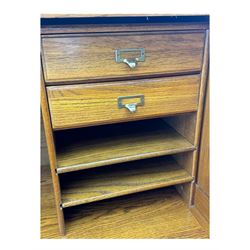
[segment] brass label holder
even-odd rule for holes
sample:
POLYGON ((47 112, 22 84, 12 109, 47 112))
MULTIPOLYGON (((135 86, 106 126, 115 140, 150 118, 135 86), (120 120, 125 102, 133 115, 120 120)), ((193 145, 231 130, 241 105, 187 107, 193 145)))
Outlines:
POLYGON ((136 68, 138 62, 144 62, 145 60, 145 49, 143 48, 132 48, 128 49, 116 49, 115 52, 115 61, 118 63, 124 63, 128 65, 131 69, 136 68), (121 54, 125 52, 138 52, 140 53, 138 57, 132 58, 123 58, 121 54))
POLYGON ((144 95, 140 94, 141 95, 124 96, 118 97, 117 102, 118 100, 118 107, 119 109, 124 108, 125 108, 131 112, 131 113, 135 113, 137 109, 137 106, 143 106, 145 102, 144 99, 144 95), (124 105, 123 100, 132 99, 136 99, 134 98, 138 99, 136 98, 140 99, 140 101, 135 103, 135 102, 127 104, 125 104, 124 105))

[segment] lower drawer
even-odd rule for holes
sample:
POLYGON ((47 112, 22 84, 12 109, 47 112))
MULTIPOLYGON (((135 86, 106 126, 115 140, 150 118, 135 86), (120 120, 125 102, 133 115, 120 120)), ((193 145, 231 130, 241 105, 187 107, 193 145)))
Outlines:
POLYGON ((47 87, 48 98, 52 121, 52 125, 54 129, 62 129, 95 125, 136 120, 163 116, 178 113, 197 111, 199 85, 200 79, 199 75, 188 76, 170 77, 141 80, 124 81, 95 84, 83 84, 60 86, 55 86, 47 87))

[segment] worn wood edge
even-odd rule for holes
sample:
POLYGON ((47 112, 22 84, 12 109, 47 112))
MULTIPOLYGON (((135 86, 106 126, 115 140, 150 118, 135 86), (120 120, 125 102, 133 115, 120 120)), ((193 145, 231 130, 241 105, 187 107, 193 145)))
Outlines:
POLYGON ((173 180, 166 182, 149 185, 142 186, 139 188, 132 190, 127 190, 114 193, 96 198, 96 197, 81 200, 77 200, 68 202, 63 202, 62 205, 63 208, 75 206, 77 205, 89 203, 97 201, 104 200, 117 197, 135 193, 151 190, 159 188, 166 187, 182 183, 186 183, 191 181, 194 179, 185 171, 187 174, 187 176, 182 178, 178 178, 175 180, 173 180))
POLYGON ((60 234, 65 235, 65 224, 63 210, 61 206, 61 191, 60 187, 59 178, 56 172, 56 154, 53 136, 53 133, 51 125, 50 115, 48 106, 47 97, 43 75, 42 68, 41 69, 41 101, 41 106, 44 125, 44 128, 47 145, 48 153, 49 157, 50 167, 53 185, 55 201, 56 208, 58 221, 59 229, 60 234))
POLYGON ((62 167, 57 167, 57 173, 60 174, 75 171, 87 169, 115 164, 137 160, 139 160, 161 156, 174 154, 192 151, 196 149, 193 145, 190 144, 190 147, 183 148, 179 149, 163 151, 144 153, 146 154, 140 154, 111 159, 90 163, 84 164, 79 164, 70 166, 62 167))

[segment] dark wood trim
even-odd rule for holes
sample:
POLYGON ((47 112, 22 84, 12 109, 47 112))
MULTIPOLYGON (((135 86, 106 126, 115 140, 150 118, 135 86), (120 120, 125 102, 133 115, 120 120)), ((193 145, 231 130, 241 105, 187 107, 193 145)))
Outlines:
POLYGON ((117 16, 109 15, 103 16, 105 15, 88 15, 90 16, 78 14, 74 15, 59 15, 53 14, 55 15, 41 15, 41 26, 54 25, 59 25, 94 24, 125 24, 134 23, 132 24, 141 23, 151 24, 154 23, 190 23, 194 22, 199 23, 209 23, 209 15, 152 15, 148 14, 140 15, 121 15, 117 16))

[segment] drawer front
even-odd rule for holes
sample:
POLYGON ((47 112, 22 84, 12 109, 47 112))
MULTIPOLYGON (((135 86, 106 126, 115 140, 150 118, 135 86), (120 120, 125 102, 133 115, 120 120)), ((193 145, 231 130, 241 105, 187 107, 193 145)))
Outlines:
MULTIPOLYGON (((63 82, 72 81, 78 82, 81 81, 104 79, 113 80, 117 78, 130 78, 148 75, 155 75, 174 74, 184 72, 199 72, 201 69, 202 58, 204 43, 204 32, 185 32, 178 33, 160 32, 156 33, 148 32, 143 33, 136 33, 102 34, 70 36, 48 36, 42 37, 42 58, 46 84, 47 83, 59 84, 63 82), (117 49, 144 49, 145 53, 145 57, 144 61, 138 62, 135 68, 131 68, 124 62, 116 62, 116 57, 115 53, 117 49)), ((121 60, 127 59, 134 60, 140 56, 140 51, 133 51, 127 52, 121 51, 121 60)))
POLYGON ((119 122, 158 117, 173 114, 196 111, 198 103, 198 95, 200 76, 198 75, 186 76, 170 77, 120 82, 96 84, 83 84, 59 86, 51 86, 47 87, 48 98, 52 121, 52 125, 54 129, 61 129, 79 127, 119 122))

